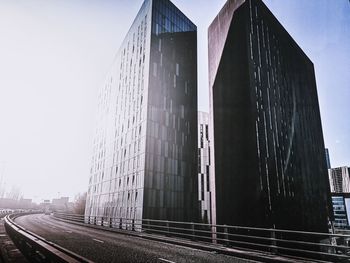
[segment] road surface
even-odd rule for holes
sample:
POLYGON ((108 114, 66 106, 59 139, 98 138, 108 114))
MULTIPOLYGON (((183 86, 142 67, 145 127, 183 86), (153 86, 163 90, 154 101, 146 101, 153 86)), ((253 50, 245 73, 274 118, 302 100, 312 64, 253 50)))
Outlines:
POLYGON ((103 231, 56 220, 47 215, 39 214, 23 216, 16 219, 15 222, 27 229, 41 236, 47 240, 53 242, 86 258, 95 262, 107 263, 114 262, 164 262, 169 263, 192 262, 209 263, 213 262, 232 263, 239 263, 254 262, 248 260, 235 258, 230 256, 185 247, 146 239, 112 232, 103 231))

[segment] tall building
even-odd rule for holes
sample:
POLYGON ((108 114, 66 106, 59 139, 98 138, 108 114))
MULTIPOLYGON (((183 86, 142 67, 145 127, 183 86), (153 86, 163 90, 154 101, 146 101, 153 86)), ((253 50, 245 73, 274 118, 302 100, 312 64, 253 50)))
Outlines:
POLYGON ((145 0, 125 38, 116 56, 99 96, 99 112, 86 205, 86 216, 98 216, 135 219, 155 219, 185 221, 198 220, 197 181, 197 33, 196 26, 178 9, 169 0, 145 0))
POLYGON ((327 169, 331 169, 331 165, 329 151, 327 147, 325 150, 326 157, 327 169))
POLYGON ((210 151, 209 128, 209 113, 199 111, 198 114, 198 197, 201 214, 201 222, 206 223, 211 223, 211 202, 210 179, 210 151))
POLYGON ((212 137, 214 138, 214 148, 211 154, 216 157, 213 169, 215 173, 213 188, 215 195, 213 215, 213 222, 219 224, 240 225, 328 232, 328 215, 332 214, 322 130, 313 64, 297 44, 261 0, 228 0, 209 28, 209 76, 212 137))
POLYGON ((350 193, 350 168, 345 166, 346 167, 341 167, 329 169, 328 171, 329 179, 330 189, 332 193, 350 193))
POLYGON ((332 193, 332 203, 334 214, 334 227, 339 228, 349 228, 350 210, 350 194, 348 193, 332 193))

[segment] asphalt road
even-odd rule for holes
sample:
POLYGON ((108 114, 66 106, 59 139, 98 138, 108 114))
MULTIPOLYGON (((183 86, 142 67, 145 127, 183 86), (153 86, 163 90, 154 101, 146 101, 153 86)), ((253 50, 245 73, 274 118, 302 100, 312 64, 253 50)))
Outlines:
POLYGON ((165 262, 169 263, 174 262, 178 263, 183 262, 193 262, 208 263, 212 262, 233 263, 239 263, 254 262, 247 260, 233 257, 171 244, 146 239, 139 237, 131 236, 84 227, 56 220, 47 215, 39 214, 34 215, 29 215, 20 217, 15 220, 18 224, 31 231, 43 237, 47 240, 53 242, 86 258, 96 262, 106 263, 117 262, 165 262))

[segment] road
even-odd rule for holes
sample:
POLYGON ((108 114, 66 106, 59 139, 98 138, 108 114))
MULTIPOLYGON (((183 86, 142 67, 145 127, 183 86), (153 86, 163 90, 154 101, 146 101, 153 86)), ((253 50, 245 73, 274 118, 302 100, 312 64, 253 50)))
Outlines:
POLYGON ((209 263, 213 262, 232 263, 239 263, 254 262, 248 260, 235 258, 230 256, 185 247, 146 239, 112 232, 103 231, 56 220, 47 215, 39 214, 23 216, 16 219, 16 223, 48 240, 53 242, 82 256, 95 262, 157 262, 165 262, 169 263, 174 262, 178 263, 183 262, 192 262, 209 263))

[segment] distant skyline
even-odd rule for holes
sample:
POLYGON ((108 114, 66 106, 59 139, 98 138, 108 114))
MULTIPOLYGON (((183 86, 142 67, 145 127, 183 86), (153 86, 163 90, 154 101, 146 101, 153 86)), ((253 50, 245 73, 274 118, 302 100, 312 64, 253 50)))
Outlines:
MULTIPOLYGON (((143 1, 109 0, 68 1, 20 0, 16 1, 0 0, 0 168, 9 191, 12 185, 17 185, 26 198, 32 198, 38 201, 64 196, 74 197, 77 193, 87 191, 97 104, 96 97, 116 53, 143 1)), ((350 123, 349 119, 350 79, 350 5, 348 0, 310 0, 306 1, 286 0, 263 0, 299 45, 314 63, 315 68, 325 143, 330 152, 331 163, 333 167, 350 165, 350 123)), ((173 0, 174 4, 198 26, 198 70, 199 110, 208 111, 207 36, 207 28, 226 1, 202 0, 173 0)))

